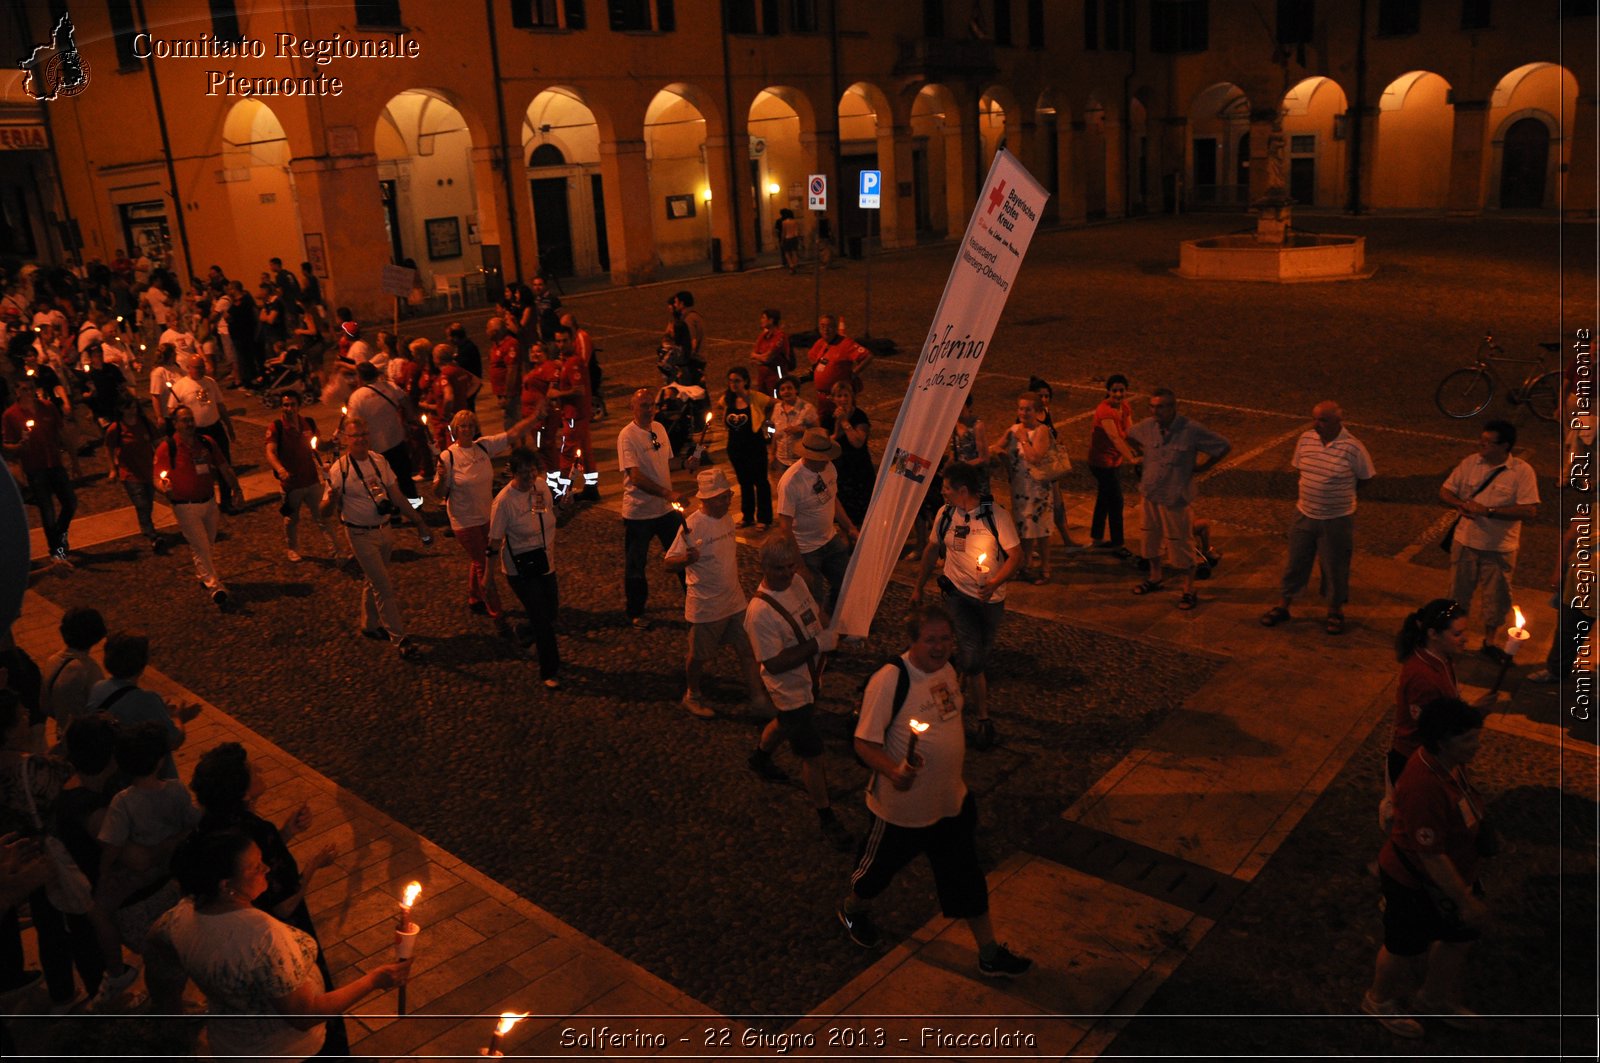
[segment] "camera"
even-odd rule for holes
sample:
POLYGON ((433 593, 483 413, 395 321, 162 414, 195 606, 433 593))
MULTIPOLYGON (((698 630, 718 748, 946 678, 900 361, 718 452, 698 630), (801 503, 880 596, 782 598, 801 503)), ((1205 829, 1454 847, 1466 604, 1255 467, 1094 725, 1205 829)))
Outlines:
POLYGON ((386 497, 378 499, 375 503, 378 514, 382 517, 387 518, 392 516, 396 513, 396 509, 392 501, 386 497))

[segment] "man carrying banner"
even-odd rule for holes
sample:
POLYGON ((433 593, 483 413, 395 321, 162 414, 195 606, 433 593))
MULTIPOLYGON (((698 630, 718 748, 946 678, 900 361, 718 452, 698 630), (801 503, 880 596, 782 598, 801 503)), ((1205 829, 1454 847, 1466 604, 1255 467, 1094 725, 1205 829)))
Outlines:
POLYGON ((837 476, 832 460, 841 456, 841 447, 824 428, 808 429, 793 451, 800 459, 781 476, 777 490, 777 532, 795 539, 805 566, 805 578, 816 598, 825 599, 829 612, 835 607, 849 562, 852 544, 860 532, 838 499, 837 476))
POLYGON ((1009 513, 984 492, 985 472, 978 466, 953 461, 945 470, 943 488, 944 505, 938 511, 912 594, 914 607, 921 609, 925 585, 938 558, 944 559, 940 580, 943 602, 954 623, 957 642, 955 665, 963 680, 968 703, 977 718, 972 745, 982 752, 992 747, 996 732, 988 711, 986 666, 1002 619, 1008 583, 1024 559, 1015 525, 1009 513))

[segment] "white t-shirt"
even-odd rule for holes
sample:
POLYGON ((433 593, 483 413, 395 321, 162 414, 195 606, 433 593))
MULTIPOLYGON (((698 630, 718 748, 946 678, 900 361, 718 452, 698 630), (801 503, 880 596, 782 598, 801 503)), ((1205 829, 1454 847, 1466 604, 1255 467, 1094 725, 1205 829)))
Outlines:
MULTIPOLYGON (((998 539, 977 510, 963 510, 951 505, 940 508, 928 540, 931 546, 944 548, 943 573, 961 594, 974 598, 980 598, 980 584, 992 578, 1004 563, 1000 555, 1002 548, 1008 556, 1019 548, 1020 540, 1011 516, 1002 506, 991 505, 991 513, 998 539), (941 541, 938 530, 949 512, 949 525, 941 541), (982 574, 978 569, 980 555, 984 555, 982 574)), ((1009 586, 1007 582, 993 592, 989 601, 1003 602, 1009 586)))
POLYGON ((206 1026, 212 1055, 219 1059, 309 1058, 319 1052, 325 1040, 325 1025, 321 1023, 300 1031, 275 1010, 273 1001, 287 996, 308 980, 321 978, 315 965, 317 946, 312 937, 258 909, 250 908, 215 914, 198 913, 187 897, 158 919, 153 931, 170 941, 184 971, 204 993, 210 1013, 206 1026))
MULTIPOLYGON (((502 569, 508 575, 519 575, 513 556, 542 548, 548 553, 549 572, 555 572, 555 543, 557 523, 552 494, 545 482, 535 479, 529 492, 518 491, 513 483, 508 483, 494 500, 488 536, 491 541, 504 539, 501 553, 502 569)), ((546 574, 534 572, 527 575, 541 575, 546 574)))
POLYGON ((192 333, 182 331, 169 327, 161 334, 158 344, 172 344, 180 355, 196 355, 200 353, 198 342, 192 333))
MULTIPOLYGON (((626 475, 628 469, 637 469, 660 486, 670 488, 671 480, 670 462, 671 450, 666 428, 652 421, 648 430, 631 421, 619 431, 617 447, 619 469, 626 475)), ((623 519, 653 519, 672 511, 669 500, 648 493, 628 482, 623 493, 622 514, 623 519)))
POLYGON ((371 450, 381 453, 400 445, 405 439, 405 430, 400 411, 404 399, 386 382, 380 380, 370 384, 362 384, 352 393, 347 403, 350 416, 362 418, 368 429, 371 450))
POLYGON ((747 600, 738 578, 737 547, 732 517, 725 513, 721 519, 713 519, 703 510, 697 510, 689 515, 667 552, 666 559, 683 559, 691 543, 699 553, 698 560, 686 567, 687 589, 685 603, 686 618, 691 624, 719 621, 746 610, 747 600))
POLYGON ((211 307, 217 333, 226 336, 231 336, 228 320, 228 312, 232 306, 231 296, 226 295, 219 295, 213 300, 211 307))
POLYGON ((908 692, 898 716, 893 715, 893 700, 899 674, 892 665, 884 665, 867 684, 855 737, 874 744, 882 744, 888 757, 897 762, 904 761, 910 735, 909 722, 913 719, 930 727, 919 735, 916 751, 924 763, 910 789, 901 792, 875 774, 869 781, 866 800, 869 810, 889 823, 904 827, 924 827, 959 813, 967 792, 963 776, 965 740, 962 718, 963 703, 957 675, 948 663, 935 673, 923 673, 910 664, 909 655, 901 655, 910 676, 908 692))
POLYGON ((176 368, 157 364, 151 371, 149 394, 160 398, 159 405, 163 413, 170 413, 174 403, 171 393, 170 386, 186 376, 176 368))
MULTIPOLYGON (((1540 501, 1534 469, 1516 456, 1508 456, 1504 472, 1497 475, 1479 494, 1473 495, 1496 468, 1476 453, 1466 458, 1453 471, 1443 486, 1463 500, 1471 499, 1483 505, 1499 509, 1513 505, 1536 504, 1540 501)), ((1480 551, 1511 552, 1519 547, 1521 521, 1483 516, 1463 516, 1456 528, 1454 542, 1480 551)))
POLYGON ((835 506, 837 495, 837 474, 831 462, 815 473, 809 470, 803 461, 797 461, 784 472, 779 481, 776 495, 777 513, 793 517, 795 539, 802 553, 810 553, 826 545, 835 534, 835 506))
POLYGON ((452 444, 440 455, 435 482, 436 493, 445 492, 446 507, 451 526, 457 529, 478 527, 489 523, 494 496, 492 458, 510 450, 510 441, 505 432, 481 437, 470 445, 452 444))
POLYGON ((820 610, 803 580, 797 574, 787 589, 781 592, 774 591, 763 582, 756 596, 751 597, 745 616, 745 628, 756 657, 761 663, 761 677, 774 706, 781 710, 794 710, 815 701, 810 670, 805 662, 786 672, 772 673, 764 663, 787 649, 801 643, 790 623, 759 595, 764 592, 781 604, 800 626, 807 638, 814 638, 822 632, 820 610))
POLYGON ((392 500, 400 495, 397 481, 391 468, 383 456, 372 449, 367 457, 357 461, 348 453, 340 457, 330 469, 328 490, 340 503, 341 520, 346 523, 368 527, 380 526, 386 523, 386 518, 378 512, 375 496, 392 500))
POLYGON ((223 400, 219 387, 212 378, 204 377, 198 381, 184 374, 173 381, 172 392, 177 402, 188 407, 193 414, 197 428, 204 428, 217 424, 220 419, 223 400))
POLYGON ((768 407, 767 420, 774 430, 775 452, 776 459, 785 466, 792 466, 800 459, 793 453, 797 437, 787 434, 786 430, 800 427, 807 428, 819 426, 818 414, 814 406, 802 399, 797 399, 793 406, 786 406, 780 401, 775 401, 768 407))

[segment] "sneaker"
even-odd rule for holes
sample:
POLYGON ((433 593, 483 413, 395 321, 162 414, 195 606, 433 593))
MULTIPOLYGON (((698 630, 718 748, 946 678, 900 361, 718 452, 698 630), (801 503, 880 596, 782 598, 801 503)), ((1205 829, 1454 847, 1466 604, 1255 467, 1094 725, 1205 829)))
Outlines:
POLYGON ((75 567, 69 558, 65 549, 58 549, 51 554, 51 563, 55 566, 67 570, 71 570, 75 567))
POLYGON ((223 589, 220 588, 211 592, 211 601, 220 608, 226 607, 229 599, 228 593, 223 589))
POLYGON ((975 731, 972 740, 973 747, 979 751, 987 751, 993 747, 996 741, 996 730, 991 718, 981 718, 976 721, 975 731))
POLYGON ((1379 1001, 1373 998, 1369 989, 1364 995, 1360 1005, 1363 1012, 1377 1019, 1384 1027, 1397 1036, 1414 1039, 1422 1037, 1424 1033, 1422 1025, 1402 1012, 1394 1001, 1379 1001))
POLYGON ((703 704, 696 695, 687 691, 681 698, 681 703, 686 710, 696 717, 704 719, 713 718, 715 714, 712 709, 703 704))
POLYGON ((863 910, 852 913, 841 906, 835 910, 840 923, 844 926, 852 942, 864 949, 877 949, 881 944, 881 936, 868 911, 863 910))
POLYGON ((856 847, 855 840, 848 829, 835 817, 831 816, 821 821, 821 829, 824 836, 829 843, 837 851, 843 853, 849 853, 854 851, 856 847))
POLYGON ((1417 1013, 1429 1018, 1436 1018, 1445 1025, 1455 1029, 1476 1029, 1481 1028, 1473 1021, 1480 1019, 1480 1015, 1463 1005, 1433 1000, 1419 992, 1412 1000, 1413 1008, 1417 1013))
POLYGON ((292 563, 299 563, 303 561, 303 556, 293 549, 287 549, 285 557, 292 563))
POLYGON ((757 748, 747 759, 747 765, 763 779, 774 782, 786 782, 789 778, 788 774, 774 763, 770 754, 757 748))
POLYGON ((114 1002, 136 981, 139 975, 139 966, 132 964, 125 964, 122 971, 116 974, 106 973, 99 988, 90 1004, 91 1010, 100 1010, 114 1002))
POLYGON ((597 502, 601 500, 601 495, 597 487, 589 486, 578 493, 576 497, 578 501, 589 502, 597 502))
POLYGON ((980 951, 978 964, 981 974, 991 977, 1011 977, 1025 973, 1032 968, 1033 963, 1031 959, 1014 954, 1003 944, 996 944, 993 955, 986 959, 980 951))

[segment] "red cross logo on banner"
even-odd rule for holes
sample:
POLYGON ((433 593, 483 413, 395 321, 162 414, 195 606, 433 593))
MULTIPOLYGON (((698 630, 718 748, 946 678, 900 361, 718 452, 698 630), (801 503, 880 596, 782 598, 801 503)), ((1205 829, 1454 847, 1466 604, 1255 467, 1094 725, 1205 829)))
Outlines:
POLYGON ((1004 190, 1007 184, 1003 179, 989 194, 990 205, 986 213, 992 214, 994 210, 1002 205, 1004 201, 1004 190))

